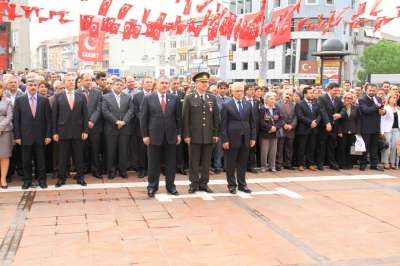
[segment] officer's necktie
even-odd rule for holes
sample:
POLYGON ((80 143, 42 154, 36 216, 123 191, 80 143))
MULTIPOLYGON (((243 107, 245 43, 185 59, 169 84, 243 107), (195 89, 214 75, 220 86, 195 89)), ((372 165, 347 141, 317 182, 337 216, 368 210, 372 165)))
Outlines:
POLYGON ((241 119, 245 118, 244 117, 244 111, 243 106, 241 101, 238 101, 239 109, 239 111, 241 119))
POLYGON ((162 98, 161 103, 161 108, 163 113, 165 113, 166 108, 165 95, 164 94, 160 97, 162 98))

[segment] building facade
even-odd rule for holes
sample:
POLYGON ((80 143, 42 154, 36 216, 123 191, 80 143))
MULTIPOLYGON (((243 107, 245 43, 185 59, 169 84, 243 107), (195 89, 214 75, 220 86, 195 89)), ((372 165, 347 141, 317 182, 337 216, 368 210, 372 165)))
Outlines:
POLYGON ((177 35, 167 32, 162 34, 159 44, 157 58, 158 56, 158 67, 156 75, 177 76, 183 78, 187 78, 200 71, 206 71, 215 76, 219 75, 221 60, 220 46, 218 41, 208 41, 207 31, 203 29, 197 38, 186 32, 181 35, 177 35))
POLYGON ((109 66, 109 45, 106 37, 105 42, 103 56, 103 61, 98 63, 84 62, 78 58, 78 53, 79 45, 77 36, 71 36, 73 37, 68 37, 57 39, 43 41, 36 49, 36 58, 35 67, 41 69, 57 72, 74 71, 85 69, 100 70, 106 70, 109 66))
MULTIPOLYGON (((346 49, 352 50, 352 34, 348 29, 346 21, 350 19, 351 10, 348 11, 343 21, 336 27, 329 32, 324 34, 320 31, 311 31, 307 30, 295 31, 297 23, 303 18, 307 17, 316 22, 320 13, 329 16, 330 12, 334 10, 339 11, 348 6, 353 10, 357 7, 354 0, 303 0, 300 12, 293 15, 291 41, 283 45, 280 45, 270 49, 266 48, 264 61, 260 53, 262 42, 259 38, 255 46, 244 48, 239 48, 236 42, 221 40, 221 55, 224 59, 221 66, 220 78, 232 81, 242 81, 255 82, 261 77, 266 76, 266 81, 270 84, 284 80, 291 80, 295 83, 310 84, 318 81, 319 63, 317 58, 311 55, 315 52, 319 51, 324 40, 331 38, 339 38, 345 45, 346 49), (233 53, 233 59, 231 62, 228 56, 229 52, 233 53), (259 73, 264 68, 266 73, 259 73), (262 63, 266 65, 262 68, 262 63)), ((231 11, 240 14, 253 13, 259 11, 260 5, 260 1, 256 0, 231 0, 229 4, 231 11)), ((296 0, 268 0, 266 19, 270 20, 271 12, 276 9, 282 8, 292 4, 296 3, 296 0)), ((349 58, 347 58, 344 63, 343 79, 353 80, 354 70, 349 58)), ((268 47, 268 39, 264 44, 268 47)))

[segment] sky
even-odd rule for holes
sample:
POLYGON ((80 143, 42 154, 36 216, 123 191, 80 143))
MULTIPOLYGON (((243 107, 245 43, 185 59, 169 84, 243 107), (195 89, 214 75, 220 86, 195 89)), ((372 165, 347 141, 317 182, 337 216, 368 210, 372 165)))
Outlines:
MULTIPOLYGON (((51 22, 47 22, 40 24, 36 21, 31 21, 31 47, 34 48, 42 41, 49 39, 78 35, 79 31, 79 14, 97 15, 98 10, 102 0, 88 0, 84 1, 78 0, 30 0, 28 5, 33 6, 46 7, 47 10, 64 10, 72 12, 67 17, 76 21, 62 25, 55 21, 51 22)), ((165 21, 174 21, 177 14, 182 13, 184 6, 184 0, 180 0, 181 4, 176 4, 174 0, 113 0, 112 4, 107 15, 116 17, 119 9, 122 4, 127 3, 134 5, 126 17, 140 20, 143 13, 144 8, 152 9, 149 19, 157 18, 161 11, 165 11, 168 15, 165 21)), ((205 0, 193 0, 193 6, 198 3, 201 3, 205 0)))
MULTIPOLYGON (((79 31, 79 15, 82 14, 96 15, 99 7, 102 0, 51 0, 30 0, 29 3, 32 6, 44 7, 48 10, 62 10, 71 11, 67 18, 74 19, 74 22, 61 25, 56 21, 47 22, 40 24, 36 21, 31 21, 31 47, 35 48, 40 42, 45 40, 70 36, 78 35, 79 31)), ((182 12, 185 0, 180 0, 180 4, 175 3, 176 0, 114 0, 109 11, 109 16, 116 16, 120 6, 124 3, 129 3, 134 5, 126 17, 129 18, 140 19, 144 8, 148 8, 153 9, 149 19, 156 18, 161 11, 166 11, 168 14, 167 21, 173 21, 176 15, 182 12)), ((392 16, 397 15, 397 11, 396 6, 400 6, 400 0, 383 0, 379 7, 383 10, 382 14, 392 16)), ((383 30, 400 37, 400 31, 398 30, 400 26, 400 19, 396 19, 387 25, 383 30)), ((368 0, 367 9, 370 8, 376 0, 368 0)), ((193 5, 203 2, 205 0, 194 0, 193 5)))

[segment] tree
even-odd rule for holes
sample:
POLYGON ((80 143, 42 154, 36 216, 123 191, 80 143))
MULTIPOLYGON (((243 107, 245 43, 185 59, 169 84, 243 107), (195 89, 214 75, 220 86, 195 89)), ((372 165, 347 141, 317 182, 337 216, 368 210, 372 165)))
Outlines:
POLYGON ((384 40, 382 40, 377 43, 366 48, 364 51, 360 61, 363 68, 358 74, 360 81, 365 81, 366 77, 371 74, 400 74, 400 43, 384 40))

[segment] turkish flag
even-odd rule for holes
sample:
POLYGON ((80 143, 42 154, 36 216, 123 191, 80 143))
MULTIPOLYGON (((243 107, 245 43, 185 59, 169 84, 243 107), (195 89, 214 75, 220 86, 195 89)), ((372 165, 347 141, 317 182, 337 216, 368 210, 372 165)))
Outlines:
POLYGON ((290 42, 291 38, 291 31, 293 10, 293 6, 287 6, 287 7, 275 10, 272 11, 271 18, 271 23, 274 24, 274 31, 271 35, 271 39, 269 47, 271 48, 275 46, 290 42))
POLYGON ((99 32, 98 37, 96 38, 90 37, 90 36, 88 31, 81 31, 79 37, 78 57, 82 60, 85 61, 94 62, 98 62, 103 60, 104 40, 104 36, 105 38, 104 32, 99 32))
POLYGON ((99 8, 98 15, 103 16, 107 16, 108 11, 113 1, 114 0, 103 0, 99 8))
POLYGON ((239 47, 241 48, 250 47, 256 44, 256 39, 259 34, 261 29, 261 25, 262 21, 256 22, 257 19, 259 15, 258 13, 254 13, 252 14, 244 15, 243 19, 239 33, 239 47))

